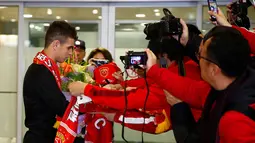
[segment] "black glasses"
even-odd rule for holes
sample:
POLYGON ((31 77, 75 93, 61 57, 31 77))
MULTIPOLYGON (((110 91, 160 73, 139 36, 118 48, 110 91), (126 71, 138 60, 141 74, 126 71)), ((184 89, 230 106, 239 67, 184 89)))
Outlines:
POLYGON ((215 62, 207 58, 200 55, 200 52, 196 52, 195 55, 196 53, 196 59, 197 57, 198 61, 201 59, 203 59, 214 64, 218 65, 218 66, 220 65, 215 62))

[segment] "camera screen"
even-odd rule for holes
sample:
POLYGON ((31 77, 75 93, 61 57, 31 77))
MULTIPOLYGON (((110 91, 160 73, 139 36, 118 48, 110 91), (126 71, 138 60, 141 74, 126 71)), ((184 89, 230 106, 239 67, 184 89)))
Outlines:
POLYGON ((130 61, 132 65, 137 65, 142 64, 142 57, 140 56, 131 56, 131 57, 130 61))

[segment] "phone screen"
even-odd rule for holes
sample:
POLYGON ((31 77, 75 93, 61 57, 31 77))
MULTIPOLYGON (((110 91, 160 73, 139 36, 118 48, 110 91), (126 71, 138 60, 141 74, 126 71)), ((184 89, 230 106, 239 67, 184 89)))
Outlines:
MULTIPOLYGON (((218 10, 216 0, 208 0, 208 4, 209 10, 214 12, 217 13, 218 13, 218 10)), ((217 19, 213 16, 211 17, 213 21, 214 21, 217 19)))

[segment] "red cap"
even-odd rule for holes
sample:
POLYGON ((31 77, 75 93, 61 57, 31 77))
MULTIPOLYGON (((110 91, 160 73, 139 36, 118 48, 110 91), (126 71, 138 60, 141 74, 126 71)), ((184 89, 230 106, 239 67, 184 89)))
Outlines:
POLYGON ((114 63, 109 63, 98 67, 94 70, 94 78, 96 83, 100 85, 113 84, 117 84, 118 82, 118 80, 114 77, 111 75, 114 73, 120 71, 120 67, 119 69, 118 66, 114 63))

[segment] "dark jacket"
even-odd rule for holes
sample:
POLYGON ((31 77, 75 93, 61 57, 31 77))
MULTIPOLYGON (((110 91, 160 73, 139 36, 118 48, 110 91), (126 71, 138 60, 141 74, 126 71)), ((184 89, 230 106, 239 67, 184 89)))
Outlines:
POLYGON ((241 132, 245 132, 248 136, 251 132, 251 134, 255 132, 255 110, 251 105, 255 105, 255 87, 254 83, 255 79, 255 62, 254 59, 252 63, 247 69, 247 70, 230 85, 223 91, 217 91, 212 89, 206 100, 202 114, 202 116, 198 123, 195 123, 188 105, 184 103, 181 103, 173 106, 171 110, 171 119, 175 136, 178 143, 194 143, 192 142, 201 143, 226 143, 234 141, 235 142, 251 142, 255 140, 255 137, 250 136, 242 137, 242 141, 238 136, 234 135, 237 130, 229 130, 225 129, 230 123, 230 121, 235 119, 229 117, 235 113, 235 118, 242 118, 242 121, 236 120, 236 125, 234 122, 232 126, 233 126, 241 132), (244 127, 249 122, 249 126, 245 129, 242 125, 237 123, 243 122, 244 127), (238 114, 232 111, 240 112, 238 114), (224 137, 219 135, 224 134, 224 137), (250 120, 254 120, 252 123, 250 120))
POLYGON ((56 121, 56 115, 62 117, 68 104, 64 96, 58 86, 53 75, 46 67, 42 65, 33 64, 29 66, 24 79, 23 91, 23 95, 25 108, 25 125, 28 129, 25 135, 23 143, 53 143, 57 130, 53 128, 56 121))

